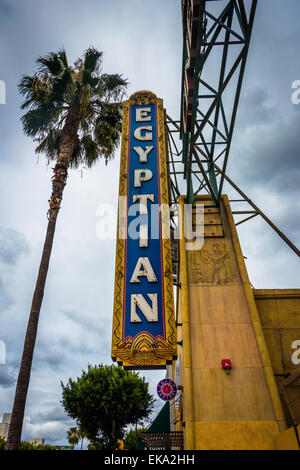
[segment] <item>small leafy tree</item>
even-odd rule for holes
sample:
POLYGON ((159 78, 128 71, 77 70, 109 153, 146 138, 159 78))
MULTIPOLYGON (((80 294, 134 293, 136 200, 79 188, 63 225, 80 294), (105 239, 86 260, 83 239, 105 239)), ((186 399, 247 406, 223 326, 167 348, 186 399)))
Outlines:
POLYGON ((5 450, 6 442, 5 438, 2 436, 0 436, 0 451, 3 450, 5 450))
POLYGON ((146 428, 142 427, 136 429, 134 428, 127 431, 124 438, 124 445, 126 450, 137 450, 138 445, 141 440, 141 434, 146 431, 146 428))
POLYGON ((66 385, 62 384, 62 404, 69 416, 76 420, 80 427, 91 442, 90 449, 101 449, 108 448, 115 449, 117 445, 117 439, 122 439, 126 425, 142 422, 151 413, 154 399, 148 392, 148 384, 137 373, 114 366, 102 365, 93 367, 89 365, 87 371, 83 371, 81 376, 75 381, 70 378, 66 385))

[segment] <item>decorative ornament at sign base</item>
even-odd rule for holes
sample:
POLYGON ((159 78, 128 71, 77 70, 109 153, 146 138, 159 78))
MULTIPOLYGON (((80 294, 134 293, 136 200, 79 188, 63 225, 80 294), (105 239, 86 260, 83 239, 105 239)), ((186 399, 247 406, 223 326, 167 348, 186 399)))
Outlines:
POLYGON ((157 391, 158 395, 161 399, 165 401, 169 401, 173 399, 176 396, 177 390, 176 384, 170 379, 163 379, 158 383, 157 387, 157 391))

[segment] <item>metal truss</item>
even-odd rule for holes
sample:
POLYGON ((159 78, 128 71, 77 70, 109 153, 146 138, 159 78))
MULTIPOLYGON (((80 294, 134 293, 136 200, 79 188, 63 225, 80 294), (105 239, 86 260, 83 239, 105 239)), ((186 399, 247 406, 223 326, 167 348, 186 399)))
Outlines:
MULTIPOLYGON (((220 1, 202 0, 182 0, 183 40, 182 82, 180 120, 173 120, 169 115, 165 114, 169 184, 169 197, 171 206, 176 207, 179 195, 183 194, 187 195, 187 203, 193 203, 196 195, 205 192, 209 194, 217 205, 219 205, 224 183, 228 183, 234 195, 230 200, 236 226, 260 216, 299 257, 300 251, 228 175, 226 171, 248 51, 256 8, 257 0, 224 0, 220 1)), ((176 239, 172 236, 173 263, 173 272, 175 285, 178 278, 179 257, 177 248, 176 239)), ((178 230, 176 214, 171 215, 171 234, 178 230)))
POLYGON ((184 165, 183 173, 187 187, 186 192, 189 202, 193 202, 195 196, 204 188, 209 192, 218 206, 224 182, 241 89, 245 68, 255 13, 257 0, 227 0, 220 1, 198 0, 182 0, 183 42, 182 79, 180 129, 180 137, 182 141, 182 161, 184 165), (216 161, 220 170, 215 168, 216 161))
MULTIPOLYGON (((182 161, 182 150, 179 150, 180 121, 175 121, 166 113, 166 121, 167 151, 169 178, 169 187, 170 201, 171 205, 176 206, 179 194, 185 194, 185 189, 182 184, 184 173, 184 165, 182 161)), ((236 204, 239 208, 232 210, 236 226, 237 226, 258 216, 262 218, 299 257, 300 251, 293 243, 267 216, 245 193, 227 174, 224 174, 224 181, 229 184, 230 188, 234 190, 232 194, 236 194, 236 199, 229 199, 230 205, 236 204)), ((209 188, 206 184, 202 171, 195 169, 193 172, 195 178, 198 182, 200 188, 206 191, 206 193, 210 194, 209 188)), ((222 168, 217 165, 217 163, 213 162, 214 170, 217 176, 222 174, 222 168)), ((195 153, 200 149, 195 144, 195 153)), ((203 157, 209 162, 209 156, 203 156, 203 157)), ((176 222, 172 221, 175 230, 176 228, 176 222)), ((198 161, 194 158, 192 164, 194 164, 198 161)))

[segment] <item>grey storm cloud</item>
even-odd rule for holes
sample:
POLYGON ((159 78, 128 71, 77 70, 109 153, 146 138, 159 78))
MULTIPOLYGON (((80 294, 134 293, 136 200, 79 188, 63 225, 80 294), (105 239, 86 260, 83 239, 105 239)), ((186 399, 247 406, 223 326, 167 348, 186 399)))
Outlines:
POLYGON ((73 309, 64 309, 63 312, 66 318, 79 325, 83 328, 90 332, 92 331, 96 333, 102 333, 105 327, 106 327, 101 314, 97 319, 86 311, 77 311, 73 309))
POLYGON ((47 343, 45 347, 41 347, 40 348, 38 344, 36 349, 37 353, 34 360, 33 365, 33 370, 39 370, 40 367, 47 367, 57 371, 59 366, 62 366, 64 363, 66 354, 56 343, 55 345, 47 343))
POLYGON ((34 421, 37 422, 59 421, 70 421, 70 419, 65 412, 61 406, 56 406, 52 408, 51 408, 44 412, 39 412, 38 414, 34 416, 34 421))
POLYGON ((233 149, 229 165, 229 175, 238 180, 242 187, 244 182, 252 187, 261 187, 265 190, 281 192, 283 197, 293 199, 295 193, 299 192, 300 168, 300 135, 299 131, 300 121, 300 113, 291 112, 287 118, 280 109, 280 104, 275 102, 268 90, 261 87, 245 90, 238 113, 238 119, 233 141, 233 149))
POLYGON ((23 431, 22 439, 27 440, 33 437, 42 437, 46 438, 45 443, 52 445, 67 445, 66 436, 67 432, 70 427, 75 425, 74 421, 69 420, 61 421, 54 420, 50 420, 43 422, 32 420, 27 415, 24 420, 23 431))
POLYGON ((277 191, 287 191, 291 197, 294 191, 298 192, 299 187, 300 173, 299 159, 300 157, 300 135, 299 131, 300 121, 300 115, 296 114, 291 122, 287 124, 284 122, 279 122, 271 127, 268 122, 263 122, 261 126, 257 126, 250 128, 250 133, 244 137, 239 150, 239 155, 235 155, 239 159, 238 168, 240 179, 250 181, 255 185, 261 184, 277 191))
POLYGON ((282 227, 284 227, 286 231, 289 235, 290 239, 296 241, 299 239, 300 227, 300 219, 297 215, 300 211, 300 203, 294 204, 292 205, 292 209, 291 211, 291 206, 292 202, 290 203, 289 201, 288 206, 281 216, 281 221, 282 227))
POLYGON ((7 309, 13 304, 13 299, 12 295, 8 293, 5 281, 2 278, 0 273, 0 306, 1 312, 5 311, 7 309))
POLYGON ((253 126, 258 126, 262 124, 271 123, 275 122, 278 118, 280 113, 274 104, 274 101, 268 90, 262 86, 254 86, 256 87, 245 89, 238 109, 238 118, 236 124, 236 130, 237 132, 253 126))
POLYGON ((10 228, 0 227, 0 260, 7 264, 12 265, 16 263, 22 255, 28 253, 29 249, 29 245, 24 235, 10 228))
POLYGON ((8 308, 12 306, 14 302, 11 286, 15 272, 15 266, 23 255, 29 253, 29 245, 24 235, 13 229, 2 227, 0 225, 0 305, 1 313, 6 312, 8 308), (6 264, 8 269, 4 269, 6 264))
POLYGON ((6 364, 1 364, 0 362, 0 389, 3 388, 10 388, 14 386, 15 385, 16 377, 16 370, 6 364))

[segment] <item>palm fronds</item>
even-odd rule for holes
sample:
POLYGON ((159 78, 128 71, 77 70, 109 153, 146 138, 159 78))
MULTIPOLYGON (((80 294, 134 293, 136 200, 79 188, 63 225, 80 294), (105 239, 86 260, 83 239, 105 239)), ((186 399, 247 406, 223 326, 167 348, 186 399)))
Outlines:
POLYGON ((39 67, 40 73, 48 75, 48 74, 54 77, 59 75, 63 73, 65 69, 69 67, 65 50, 61 49, 60 51, 56 52, 52 52, 47 55, 43 57, 39 56, 36 62, 39 67))
POLYGON ((80 116, 77 139, 74 143, 71 165, 75 167, 82 164, 91 167, 100 156, 104 157, 107 161, 111 158, 118 144, 121 131, 122 109, 121 105, 128 82, 121 75, 101 73, 102 58, 103 54, 93 47, 89 47, 85 52, 82 59, 78 59, 71 68, 68 62, 66 52, 62 49, 57 52, 52 52, 43 57, 37 58, 38 71, 32 76, 24 75, 19 84, 19 91, 25 98, 21 109, 28 109, 22 118, 24 132, 35 139, 38 144, 36 148, 37 153, 44 152, 49 159, 54 159, 58 154, 61 141, 61 133, 69 113, 76 111, 80 116))

